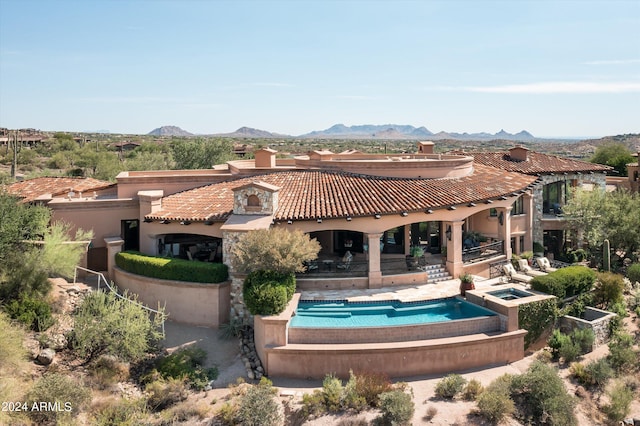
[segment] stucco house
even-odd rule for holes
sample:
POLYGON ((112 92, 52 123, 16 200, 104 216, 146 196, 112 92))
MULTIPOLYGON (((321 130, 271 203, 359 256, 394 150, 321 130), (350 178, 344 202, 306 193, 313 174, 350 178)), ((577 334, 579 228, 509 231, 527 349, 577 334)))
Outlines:
POLYGON ((321 242, 320 260, 297 280, 301 288, 378 288, 383 286, 422 283, 459 275, 464 272, 489 277, 492 266, 509 259, 512 254, 532 249, 534 241, 543 242, 553 252, 552 239, 564 239, 561 209, 570 188, 586 183, 604 186, 608 167, 535 152, 517 146, 505 152, 435 154, 433 142, 419 142, 415 154, 363 154, 356 151, 337 153, 321 150, 287 159, 277 158, 275 150, 264 148, 255 152, 255 159, 233 161, 205 170, 136 171, 119 173, 116 184, 87 179, 39 178, 9 185, 8 190, 28 200, 45 204, 53 209, 53 220, 64 220, 84 229, 94 229, 94 239, 87 255, 86 265, 91 269, 113 272, 113 256, 120 250, 131 249, 154 255, 171 256, 229 263, 228 250, 238 233, 272 227, 300 229, 321 242), (417 268, 404 267, 404 260, 414 246, 424 248, 426 260, 417 268), (338 265, 347 251, 354 257, 351 267, 339 269, 338 265))

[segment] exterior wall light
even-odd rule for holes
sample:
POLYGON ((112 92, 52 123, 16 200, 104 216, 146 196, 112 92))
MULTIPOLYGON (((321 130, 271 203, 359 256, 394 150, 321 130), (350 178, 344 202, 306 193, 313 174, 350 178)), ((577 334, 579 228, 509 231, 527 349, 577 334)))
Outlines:
POLYGON ((504 216, 503 212, 500 212, 499 216, 498 217, 498 221, 501 226, 503 225, 504 221, 504 216))
POLYGON ((449 225, 446 230, 445 235, 450 242, 452 234, 451 226, 449 225))

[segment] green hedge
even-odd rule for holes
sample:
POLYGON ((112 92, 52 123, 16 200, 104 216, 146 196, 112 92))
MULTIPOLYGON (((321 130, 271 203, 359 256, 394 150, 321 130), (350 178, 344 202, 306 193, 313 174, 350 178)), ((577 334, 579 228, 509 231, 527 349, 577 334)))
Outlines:
POLYGON ((115 260, 118 267, 128 272, 135 274, 153 278, 191 282, 206 283, 219 283, 228 280, 228 267, 220 263, 214 263, 191 261, 180 259, 151 256, 132 251, 117 253, 115 260))
POLYGON ((545 276, 536 277, 531 281, 531 285, 534 290, 539 291, 556 296, 560 299, 580 294, 591 290, 596 278, 596 273, 592 270, 583 266, 571 266, 562 268, 545 276))
POLYGON ((283 312, 294 293, 296 284, 294 274, 290 273, 280 273, 272 271, 261 271, 250 272, 245 279, 243 287, 243 296, 245 303, 251 314, 256 315, 276 315, 283 312))
POLYGON ((558 316, 558 310, 555 299, 548 299, 519 305, 518 312, 519 328, 527 330, 528 332, 524 339, 524 344, 525 350, 542 336, 545 331, 553 326, 558 316))

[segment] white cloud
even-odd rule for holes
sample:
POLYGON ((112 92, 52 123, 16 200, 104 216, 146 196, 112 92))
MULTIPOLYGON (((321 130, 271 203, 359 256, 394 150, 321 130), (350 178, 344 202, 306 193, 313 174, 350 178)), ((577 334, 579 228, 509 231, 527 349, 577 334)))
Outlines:
POLYGON ((608 82, 584 82, 560 81, 558 82, 540 82, 506 85, 484 86, 449 86, 443 85, 418 87, 417 90, 427 91, 458 92, 493 93, 516 94, 578 94, 615 93, 633 93, 640 92, 640 81, 608 82))
POLYGON ((337 99, 356 100, 373 100, 378 99, 377 97, 358 95, 338 95, 333 97, 337 99))
POLYGON ((589 61, 583 63, 586 65, 623 65, 640 63, 640 59, 628 59, 624 60, 603 60, 589 61))
POLYGON ((462 87, 457 90, 474 92, 487 93, 522 94, 585 94, 608 93, 621 93, 640 92, 640 82, 540 82, 536 83, 532 83, 508 85, 472 87, 462 87))

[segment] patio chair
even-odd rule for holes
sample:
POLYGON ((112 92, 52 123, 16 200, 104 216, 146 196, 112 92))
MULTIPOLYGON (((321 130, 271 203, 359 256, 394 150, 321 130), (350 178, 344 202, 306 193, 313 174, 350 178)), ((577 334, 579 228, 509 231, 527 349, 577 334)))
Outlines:
POLYGON ((533 277, 528 275, 522 274, 517 272, 511 263, 503 265, 503 270, 506 276, 511 280, 529 284, 533 277))
POLYGON ((542 271, 533 270, 529 265, 527 259, 519 259, 518 262, 518 266, 520 271, 527 275, 534 277, 540 276, 547 275, 547 273, 542 271))
POLYGON ((548 273, 556 271, 558 269, 551 267, 549 260, 545 257, 540 257, 536 258, 536 261, 541 270, 548 273))
POLYGON ((341 269, 343 269, 345 272, 349 270, 351 265, 351 262, 353 258, 353 255, 349 252, 351 251, 347 251, 343 257, 340 263, 336 265, 336 268, 341 269))

